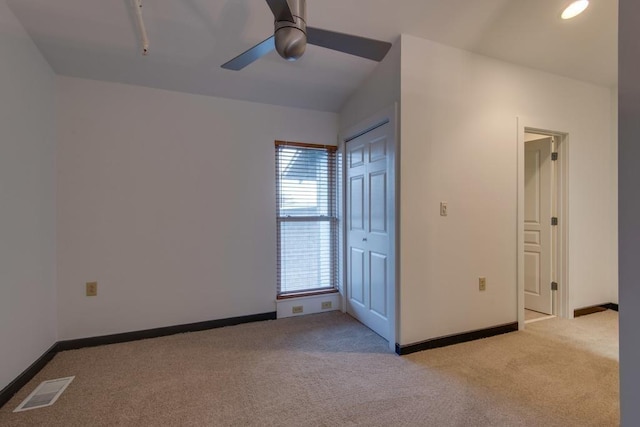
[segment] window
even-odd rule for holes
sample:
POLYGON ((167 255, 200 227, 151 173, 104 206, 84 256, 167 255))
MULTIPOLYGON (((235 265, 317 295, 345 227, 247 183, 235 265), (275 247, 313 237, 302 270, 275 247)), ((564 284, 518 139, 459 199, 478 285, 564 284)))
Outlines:
POLYGON ((276 141, 275 147, 276 160, 277 238, 278 243, 277 252, 278 267, 277 272, 278 297, 300 293, 335 289, 337 281, 337 235, 338 229, 336 209, 336 147, 276 141))

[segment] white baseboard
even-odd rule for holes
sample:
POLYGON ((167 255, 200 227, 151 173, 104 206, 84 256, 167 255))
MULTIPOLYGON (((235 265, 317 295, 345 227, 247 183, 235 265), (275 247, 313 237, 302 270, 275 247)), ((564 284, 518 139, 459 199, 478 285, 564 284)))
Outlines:
POLYGON ((342 296, 338 293, 332 293, 323 295, 305 296, 281 300, 276 300, 277 312, 277 318, 285 318, 331 311, 341 310, 342 296), (302 313, 293 313, 293 307, 302 307, 302 313), (331 302, 331 308, 322 309, 322 303, 328 303, 331 302))

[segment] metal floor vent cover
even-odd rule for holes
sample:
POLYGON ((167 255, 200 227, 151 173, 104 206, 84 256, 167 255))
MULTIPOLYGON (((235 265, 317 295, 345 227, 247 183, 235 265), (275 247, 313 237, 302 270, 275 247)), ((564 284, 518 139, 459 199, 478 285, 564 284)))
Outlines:
POLYGON ((19 412, 53 405, 55 402, 75 377, 75 376, 45 381, 40 384, 13 412, 19 412))

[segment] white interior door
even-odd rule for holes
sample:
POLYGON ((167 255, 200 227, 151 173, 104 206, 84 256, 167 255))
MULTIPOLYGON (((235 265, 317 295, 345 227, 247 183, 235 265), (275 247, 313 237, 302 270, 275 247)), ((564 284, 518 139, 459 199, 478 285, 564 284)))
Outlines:
POLYGON ((552 275, 552 232, 551 219, 553 215, 552 208, 552 162, 551 158, 552 146, 552 139, 549 137, 525 143, 525 186, 524 249, 525 303, 525 308, 543 313, 552 314, 552 293, 551 289, 552 275))
POLYGON ((350 141, 346 144, 347 270, 347 312, 387 340, 391 340, 391 328, 393 324, 391 303, 394 299, 390 292, 395 292, 395 268, 390 236, 394 226, 393 153, 393 128, 388 122, 350 141))

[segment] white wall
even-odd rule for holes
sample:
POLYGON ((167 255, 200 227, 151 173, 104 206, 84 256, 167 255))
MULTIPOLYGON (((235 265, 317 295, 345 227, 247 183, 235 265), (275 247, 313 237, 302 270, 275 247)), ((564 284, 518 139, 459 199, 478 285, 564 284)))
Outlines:
POLYGON ((350 96, 341 109, 339 117, 340 125, 340 129, 344 130, 356 125, 367 118, 392 105, 400 100, 400 60, 401 46, 400 37, 394 43, 384 60, 375 68, 373 72, 359 88, 350 96))
POLYGON ((55 261, 55 78, 52 71, 4 1, 0 0, 0 307, 0 389, 5 387, 56 342, 55 261))
POLYGON ((58 226, 58 283, 60 339, 70 339, 275 311, 276 280, 275 169, 274 139, 327 144, 336 143, 337 119, 336 114, 286 108, 109 83, 59 77, 58 226), (98 297, 84 297, 85 281, 98 280, 98 297))
POLYGON ((640 161, 640 81, 637 77, 640 73, 640 45, 637 41, 640 37, 640 3, 636 0, 619 0, 619 210, 619 233, 620 353, 621 426, 628 427, 640 425, 640 406, 637 401, 640 394, 640 341, 638 331, 640 323, 640 289, 638 277, 640 277, 640 264, 637 257, 640 252, 640 170, 638 166, 640 161))
POLYGON ((570 133, 569 198, 569 274, 571 285, 570 308, 610 302, 613 283, 611 263, 615 262, 610 252, 616 208, 609 203, 611 191, 615 191, 611 143, 611 98, 607 89, 512 65, 410 36, 403 36, 401 59, 401 183, 400 344, 408 344, 432 338, 517 321, 516 298, 517 116, 528 126, 536 125, 570 133), (448 201, 448 217, 439 217, 439 201, 448 201), (487 292, 478 292, 478 276, 487 276, 487 292))

